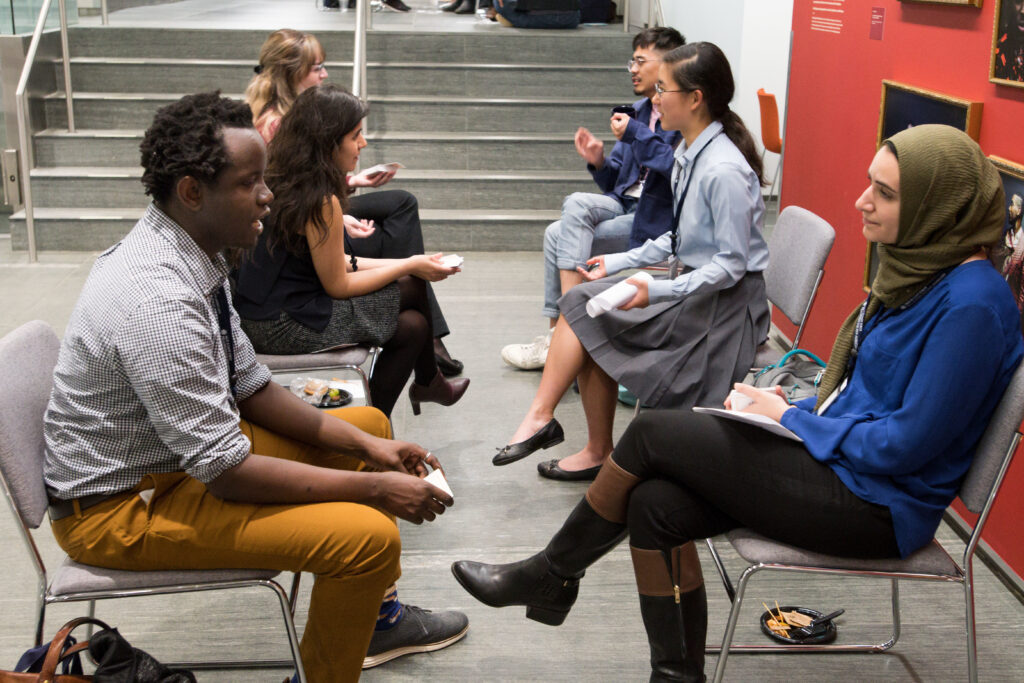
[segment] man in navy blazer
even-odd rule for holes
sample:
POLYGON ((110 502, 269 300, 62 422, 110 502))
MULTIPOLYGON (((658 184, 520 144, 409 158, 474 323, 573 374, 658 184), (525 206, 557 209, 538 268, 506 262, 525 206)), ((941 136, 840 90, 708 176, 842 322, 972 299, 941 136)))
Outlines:
POLYGON ((549 332, 528 344, 510 344, 502 349, 501 356, 508 365, 527 370, 544 368, 551 334, 559 314, 557 301, 566 291, 582 281, 582 277, 576 270, 593 254, 616 253, 656 238, 669 229, 672 213, 671 173, 674 161, 673 152, 680 139, 679 132, 661 130, 660 116, 652 104, 662 55, 686 43, 678 30, 666 27, 644 29, 634 37, 632 57, 628 65, 634 93, 644 97, 632 105, 633 112, 612 114, 611 129, 619 139, 608 156, 604 155, 604 144, 585 128, 579 128, 575 137, 576 148, 603 194, 576 192, 564 199, 561 219, 549 225, 545 232, 545 298, 543 313, 550 321, 549 332))

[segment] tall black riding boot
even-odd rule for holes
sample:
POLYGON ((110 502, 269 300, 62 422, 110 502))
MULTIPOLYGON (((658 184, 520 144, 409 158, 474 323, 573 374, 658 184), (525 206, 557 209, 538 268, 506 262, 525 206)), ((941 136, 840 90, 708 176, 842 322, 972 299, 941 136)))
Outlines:
POLYGON ((458 582, 478 600, 492 607, 526 605, 526 617, 551 625, 559 625, 564 621, 577 596, 579 580, 590 565, 618 544, 626 535, 625 508, 629 493, 638 480, 609 460, 587 492, 586 498, 578 503, 543 551, 527 559, 505 565, 493 565, 469 561, 457 561, 451 567, 458 582))
POLYGON ((676 682, 697 683, 705 682, 704 669, 707 622, 706 594, 699 567, 694 546, 690 543, 665 552, 641 550, 631 547, 638 586, 641 611, 649 643, 651 658, 650 683, 676 682))
POLYGON ((704 657, 707 622, 707 613, 705 589, 702 584, 698 589, 680 594, 680 602, 676 603, 675 598, 667 596, 658 597, 639 595, 641 611, 648 638, 651 656, 651 670, 650 683, 675 682, 704 682, 704 657))

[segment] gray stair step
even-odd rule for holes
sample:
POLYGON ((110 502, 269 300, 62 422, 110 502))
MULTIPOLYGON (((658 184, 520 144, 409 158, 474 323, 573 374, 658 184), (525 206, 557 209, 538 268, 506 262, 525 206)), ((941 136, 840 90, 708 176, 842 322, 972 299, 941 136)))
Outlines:
MULTIPOLYGON (((624 102, 623 98, 513 97, 508 98, 371 96, 368 129, 372 132, 384 132, 417 130, 493 132, 537 132, 573 135, 578 126, 585 126, 595 131, 606 131, 611 107, 624 102)), ((157 108, 178 100, 183 93, 105 93, 75 91, 72 95, 77 128, 147 128, 157 108)), ((54 92, 43 97, 48 128, 59 128, 68 126, 64 92, 54 92)))
MULTIPOLYGON (((387 186, 392 189, 404 189, 415 194, 422 209, 481 209, 495 210, 518 209, 558 209, 565 196, 573 192, 593 190, 593 183, 587 172, 508 172, 424 170, 405 169, 387 186)), ((110 167, 53 167, 33 169, 31 176, 33 198, 37 206, 52 208, 74 207, 97 208, 110 207, 145 207, 149 202, 140 183, 142 168, 110 167)))
MULTIPOLYGON (((409 169, 434 168, 445 170, 483 170, 497 168, 511 170, 580 171, 584 165, 577 153, 570 134, 519 133, 515 134, 475 133, 400 132, 396 133, 372 133, 366 136, 370 145, 361 153, 363 167, 385 162, 400 161, 409 169)), ((58 129, 48 129, 35 135, 34 144, 36 165, 41 167, 70 166, 128 167, 139 162, 139 147, 143 134, 143 130, 100 130, 79 128, 74 134, 58 129)), ((609 150, 614 141, 606 130, 594 132, 607 134, 606 145, 609 150)))
MULTIPOLYGON (((488 97, 508 92, 520 98, 561 92, 567 97, 614 97, 626 102, 632 100, 626 70, 620 65, 581 65, 566 63, 552 65, 461 63, 388 62, 368 64, 369 95, 418 95, 488 97)), ((177 93, 219 89, 228 92, 243 92, 253 75, 252 60, 112 58, 81 57, 72 59, 72 81, 74 90, 101 91, 116 88, 117 92, 158 92, 177 93)), ((331 82, 347 85, 352 82, 351 62, 327 61, 331 82)), ((53 62, 59 88, 63 88, 63 68, 59 59, 53 62)))
MULTIPOLYGON (((422 210, 421 214, 426 250, 433 251, 489 250, 496 251, 540 250, 542 244, 544 228, 559 217, 559 211, 516 210, 496 212, 490 211, 422 210)), ((143 207, 97 209, 98 208, 39 208, 34 213, 36 241, 38 250, 102 251, 126 235, 144 211, 143 207)), ((12 249, 19 251, 27 250, 27 243, 24 211, 11 215, 11 231, 12 249)))
MULTIPOLYGON (((539 64, 571 63, 579 65, 622 61, 624 67, 631 50, 632 35, 613 32, 589 33, 560 32, 556 35, 545 32, 482 32, 416 33, 375 30, 369 33, 367 43, 367 59, 372 62, 390 61, 448 63, 477 63, 494 60, 495 55, 514 57, 515 62, 539 64)), ((103 27, 73 27, 68 37, 74 57, 128 57, 179 58, 183 55, 195 55, 207 59, 248 59, 255 65, 260 47, 270 32, 263 30, 237 30, 163 29, 107 26, 103 27)), ((326 26, 315 32, 329 59, 337 61, 350 60, 353 53, 352 30, 331 30, 326 26)))

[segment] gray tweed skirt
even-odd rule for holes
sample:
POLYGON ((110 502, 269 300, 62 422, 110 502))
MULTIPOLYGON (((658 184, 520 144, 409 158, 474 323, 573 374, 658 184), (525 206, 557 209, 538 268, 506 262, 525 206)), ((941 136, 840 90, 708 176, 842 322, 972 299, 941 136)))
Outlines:
POLYGON ((331 319, 325 329, 319 332, 293 319, 285 312, 276 320, 241 320, 241 327, 250 339, 256 352, 269 354, 282 355, 309 353, 344 344, 366 344, 380 346, 395 334, 399 312, 400 294, 397 283, 391 283, 379 290, 348 299, 333 299, 331 319))
POLYGON ((586 313, 586 303, 591 298, 626 277, 608 278, 575 286, 558 301, 560 310, 590 356, 607 374, 636 395, 642 406, 656 408, 688 408, 696 405, 720 407, 732 386, 746 375, 754 359, 757 346, 768 337, 770 318, 763 274, 747 273, 736 285, 727 289, 654 304, 645 308, 626 311, 615 309, 593 319, 586 313))

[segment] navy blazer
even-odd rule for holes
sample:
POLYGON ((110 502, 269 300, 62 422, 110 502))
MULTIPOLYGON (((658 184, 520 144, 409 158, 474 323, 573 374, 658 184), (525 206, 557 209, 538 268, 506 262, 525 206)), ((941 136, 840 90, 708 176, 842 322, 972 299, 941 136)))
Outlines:
POLYGON ((653 105, 648 97, 634 103, 637 114, 630 122, 621 140, 617 142, 600 170, 588 163, 588 168, 597 184, 606 195, 622 202, 625 197, 624 192, 639 180, 642 166, 650 170, 637 206, 629 242, 630 249, 640 246, 649 239, 655 239, 670 229, 673 213, 673 197, 671 185, 671 175, 674 162, 674 150, 681 138, 679 131, 663 131, 659 120, 653 132, 648 128, 653 105))

